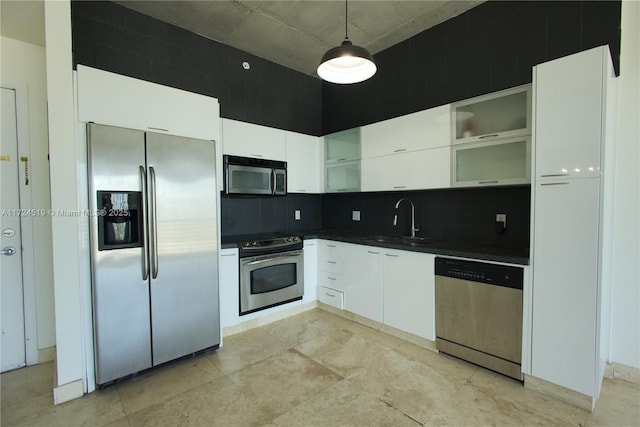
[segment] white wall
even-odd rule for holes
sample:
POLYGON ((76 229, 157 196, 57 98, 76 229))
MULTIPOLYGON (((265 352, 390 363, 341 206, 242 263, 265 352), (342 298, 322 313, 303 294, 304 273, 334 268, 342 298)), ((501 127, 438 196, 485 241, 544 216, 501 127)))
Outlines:
POLYGON ((611 358, 613 362, 640 369, 640 225, 640 124, 638 120, 640 116, 640 1, 626 0, 622 3, 622 12, 621 69, 618 84, 618 119, 617 130, 614 217, 613 255, 612 276, 613 274, 611 321, 611 358))
MULTIPOLYGON (((30 165, 31 207, 37 209, 49 209, 50 201, 48 147, 46 92, 45 48, 9 38, 1 37, 1 70, 2 82, 20 82, 26 84, 28 95, 28 117, 30 148, 30 165)), ((55 345, 54 311, 51 219, 47 216, 33 217, 34 251, 37 335, 37 348, 41 350, 55 345)))
MULTIPOLYGON (((79 177, 77 173, 77 159, 76 146, 71 41, 71 20, 70 1, 45 1, 45 20, 47 84, 50 152, 51 208, 75 211, 79 209, 78 196, 79 177)), ((85 366, 83 343, 82 289, 80 276, 81 266, 79 254, 79 220, 77 216, 52 216, 55 308, 55 321, 57 348, 57 386, 54 390, 54 402, 59 403, 82 395, 85 366)))

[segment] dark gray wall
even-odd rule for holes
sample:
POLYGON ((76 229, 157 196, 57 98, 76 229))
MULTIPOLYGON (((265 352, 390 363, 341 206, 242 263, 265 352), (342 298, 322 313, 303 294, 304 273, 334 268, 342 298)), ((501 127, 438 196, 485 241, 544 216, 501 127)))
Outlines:
MULTIPOLYGON (((72 1, 72 25, 74 65, 82 64, 218 98, 223 117, 314 135, 320 135, 370 123, 530 82, 533 65, 603 44, 609 44, 615 66, 619 70, 621 1, 490 1, 375 55, 379 71, 372 79, 356 85, 336 85, 327 83, 154 19, 111 2, 97 1, 72 1), (245 60, 252 64, 251 70, 245 72, 240 65, 245 60)), ((274 232, 294 232, 325 228, 372 232, 383 234, 403 234, 403 215, 398 229, 391 226, 395 201, 403 195, 409 195, 417 205, 418 222, 424 236, 528 247, 529 237, 529 186, 503 188, 459 189, 398 193, 380 193, 325 195, 291 195, 274 198, 222 198, 222 234, 229 235, 274 232), (498 235, 494 230, 495 213, 508 213, 508 232, 498 235), (362 222, 350 221, 352 209, 362 210, 362 222), (293 221, 294 209, 302 209, 302 221, 293 221)))
POLYGON ((152 18, 111 2, 97 1, 72 1, 73 65, 81 64, 217 98, 220 102, 222 117, 314 135, 321 135, 321 82, 317 79, 152 18), (247 60, 251 65, 251 70, 244 70, 241 63, 247 60))
POLYGON ((458 16, 374 55, 379 70, 371 79, 355 85, 340 85, 323 82, 322 95, 323 133, 326 134, 367 124, 496 91, 532 82, 532 67, 540 63, 598 46, 609 44, 615 68, 619 71, 621 1, 549 1, 488 1, 458 16))

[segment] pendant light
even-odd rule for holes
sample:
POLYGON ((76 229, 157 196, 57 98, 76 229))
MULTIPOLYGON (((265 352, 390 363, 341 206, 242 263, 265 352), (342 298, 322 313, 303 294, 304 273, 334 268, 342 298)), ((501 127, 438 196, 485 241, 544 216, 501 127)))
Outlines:
POLYGON ((367 49, 352 44, 347 35, 347 0, 345 0, 345 39, 340 46, 329 49, 323 56, 320 64, 317 69, 317 73, 323 80, 340 84, 346 84, 357 83, 368 79, 376 73, 377 69, 372 56, 367 49))

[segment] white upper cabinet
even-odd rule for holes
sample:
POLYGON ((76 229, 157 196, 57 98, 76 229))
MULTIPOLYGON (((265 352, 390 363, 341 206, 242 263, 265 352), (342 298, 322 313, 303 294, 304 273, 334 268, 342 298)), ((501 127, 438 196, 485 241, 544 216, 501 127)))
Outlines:
POLYGON ((465 143, 488 139, 512 137, 531 134, 531 85, 525 85, 465 100, 452 105, 452 117, 451 126, 454 143, 465 143))
POLYGON ((451 138, 450 113, 450 105, 444 105, 368 125, 361 128, 362 152, 362 158, 370 158, 450 145, 451 138))
POLYGON ((219 111, 219 105, 217 99, 141 80, 84 66, 77 65, 78 119, 82 122, 90 122, 194 138, 219 141, 221 137, 219 111))
POLYGON ((283 130, 259 125, 228 119, 222 119, 223 150, 224 154, 265 159, 286 161, 286 152, 285 131, 283 130))
POLYGON ((449 188, 450 176, 450 146, 442 147, 398 154, 389 156, 362 159, 362 191, 393 191, 441 188, 449 188))
POLYGON ((320 163, 320 140, 318 137, 306 135, 294 132, 285 131, 288 188, 288 192, 295 193, 320 193, 320 175, 319 171, 320 163))
POLYGON ((577 177, 600 176, 604 113, 603 105, 605 77, 608 72, 606 56, 608 53, 605 47, 600 47, 538 65, 534 69, 534 78, 536 90, 535 124, 535 136, 536 144, 535 153, 537 178, 577 177))

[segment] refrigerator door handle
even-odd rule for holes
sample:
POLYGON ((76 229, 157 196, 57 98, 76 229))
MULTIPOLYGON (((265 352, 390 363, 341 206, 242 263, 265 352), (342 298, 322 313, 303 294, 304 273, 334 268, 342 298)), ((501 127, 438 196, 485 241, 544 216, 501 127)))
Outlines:
POLYGON ((142 272, 143 280, 147 280, 149 276, 149 270, 148 239, 147 212, 147 184, 146 173, 145 168, 141 165, 139 168, 141 180, 142 188, 142 196, 143 204, 142 202, 143 216, 143 270, 142 272))
POLYGON ((151 203, 150 223, 151 231, 150 229, 151 245, 151 271, 152 279, 156 279, 158 275, 158 261, 157 238, 157 220, 156 197, 157 194, 156 189, 156 176, 154 167, 150 165, 149 169, 151 180, 151 203))

